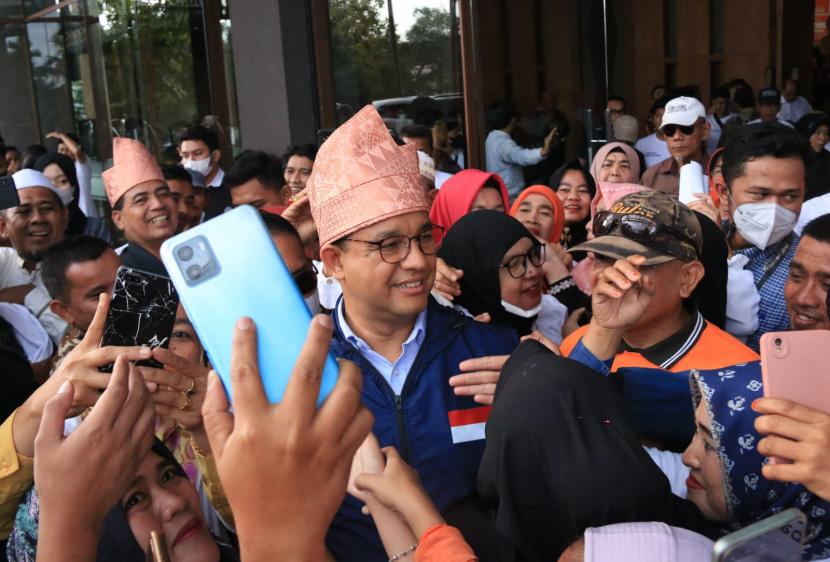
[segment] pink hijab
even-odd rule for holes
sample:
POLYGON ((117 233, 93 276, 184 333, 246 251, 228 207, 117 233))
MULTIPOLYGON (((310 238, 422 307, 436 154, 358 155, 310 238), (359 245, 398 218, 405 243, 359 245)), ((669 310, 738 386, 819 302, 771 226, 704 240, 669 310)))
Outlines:
MULTIPOLYGON (((590 205, 590 220, 589 224, 593 224, 593 221, 598 211, 598 205, 604 202, 604 207, 607 211, 616 201, 629 194, 639 192, 650 188, 636 184, 626 183, 619 183, 597 182, 597 192, 590 205)), ((576 265, 572 272, 572 276, 579 289, 590 296, 592 289, 592 285, 590 277, 591 271, 593 267, 593 259, 587 257, 576 265)))
POLYGON ((600 171, 603 163, 609 154, 615 149, 619 148, 625 153, 629 160, 630 168, 630 176, 626 183, 635 183, 639 181, 641 172, 639 158, 635 149, 623 142, 611 142, 601 147, 597 152, 591 164, 590 173, 598 184, 600 180, 600 171))

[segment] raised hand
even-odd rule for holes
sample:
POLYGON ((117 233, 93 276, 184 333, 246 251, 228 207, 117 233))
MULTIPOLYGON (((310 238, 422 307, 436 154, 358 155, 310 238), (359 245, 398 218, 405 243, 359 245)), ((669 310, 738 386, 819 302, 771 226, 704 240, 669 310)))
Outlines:
POLYGON ((423 536, 426 530, 435 525, 444 523, 443 518, 425 491, 416 472, 407 464, 403 460, 394 447, 386 447, 381 450, 386 457, 385 466, 380 474, 370 474, 366 473, 358 475, 355 481, 357 489, 371 494, 380 502, 389 509, 398 513, 409 525, 417 538, 423 536))
POLYGON ((433 289, 450 301, 454 300, 454 298, 461 295, 461 291, 459 281, 464 273, 462 270, 449 266, 443 259, 439 257, 436 262, 436 275, 433 289))
POLYGON ((763 475, 766 479, 800 483, 825 500, 830 501, 830 415, 791 401, 766 397, 756 400, 751 407, 757 412, 763 414, 755 420, 755 429, 766 437, 760 440, 757 447, 759 452, 768 457, 775 457, 790 460, 790 464, 765 464, 762 468, 763 475))
POLYGON ((256 327, 249 318, 240 319, 235 330, 231 364, 231 380, 235 413, 228 412, 229 403, 217 374, 211 373, 203 412, 205 425, 223 487, 233 511, 244 561, 273 560, 276 552, 280 558, 296 560, 324 560, 324 536, 333 516, 343 499, 354 454, 372 427, 373 417, 361 402, 362 373, 349 361, 340 361, 340 374, 335 388, 320 408, 316 407, 322 374, 332 334, 332 321, 327 316, 318 315, 311 323, 305 344, 296 362, 281 403, 269 404, 260 379, 257 357, 256 327))
POLYGON ((648 308, 657 289, 654 279, 648 272, 642 272, 640 268, 645 260, 644 256, 632 256, 625 260, 619 260, 599 273, 592 294, 592 307, 593 313, 592 322, 607 330, 625 330, 637 324, 648 308))
POLYGON ((475 401, 481 404, 489 405, 493 404, 494 395, 502 367, 510 355, 502 355, 500 356, 487 356, 465 360, 459 364, 459 369, 463 372, 450 378, 449 383, 454 389, 454 393, 459 396, 472 396, 475 401))
POLYGON ((64 420, 73 404, 74 385, 65 380, 57 393, 46 404, 35 443, 34 478, 40 504, 40 519, 38 543, 38 559, 49 560, 90 559, 98 540, 98 532, 105 515, 113 508, 129 486, 152 444, 155 415, 145 383, 135 367, 129 364, 124 355, 116 359, 110 383, 87 417, 73 433, 64 438, 64 420), (71 518, 66 516, 67 506, 73 506, 71 518))
POLYGON ((101 294, 93 320, 83 339, 76 348, 66 355, 50 378, 32 394, 20 408, 15 416, 13 427, 14 442, 18 453, 27 456, 32 456, 34 452, 33 445, 45 404, 66 380, 73 384, 72 403, 66 413, 67 417, 74 417, 88 407, 94 405, 112 378, 110 374, 99 372, 98 368, 113 363, 117 357, 123 356, 129 361, 134 361, 151 358, 151 349, 144 347, 119 347, 113 346, 99 347, 102 337, 110 300, 109 294, 101 294))

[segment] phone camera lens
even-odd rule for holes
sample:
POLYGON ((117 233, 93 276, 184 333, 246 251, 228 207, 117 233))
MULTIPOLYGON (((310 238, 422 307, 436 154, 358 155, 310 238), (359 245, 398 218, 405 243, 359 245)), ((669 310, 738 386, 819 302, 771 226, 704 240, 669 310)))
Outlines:
POLYGON ((775 346, 779 348, 782 346, 783 342, 781 338, 775 338, 774 343, 775 346))
POLYGON ((201 275, 203 270, 201 266, 197 265, 193 265, 188 267, 186 271, 187 277, 193 280, 198 279, 201 275))
POLYGON ((192 258, 194 254, 193 249, 189 246, 181 246, 177 251, 178 258, 182 261, 188 261, 192 258))

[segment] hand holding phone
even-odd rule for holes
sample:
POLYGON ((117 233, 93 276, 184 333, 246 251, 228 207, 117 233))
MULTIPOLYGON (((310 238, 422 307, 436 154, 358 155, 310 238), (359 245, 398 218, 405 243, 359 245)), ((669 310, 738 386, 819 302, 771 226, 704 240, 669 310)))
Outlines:
MULTIPOLYGON (((117 272, 112 296, 102 339, 101 346, 145 346, 150 348, 167 347, 173 329, 179 298, 173 285, 168 278, 122 265, 117 272)), ((159 368, 163 365, 154 359, 150 358, 135 364, 159 368)), ((112 363, 100 368, 101 372, 112 372, 112 363)))
POLYGON ((830 415, 797 403, 786 400, 772 398, 762 398, 752 403, 752 409, 761 415, 755 421, 755 428, 764 438, 759 441, 757 448, 760 453, 771 458, 786 459, 791 462, 768 463, 762 467, 763 476, 769 480, 800 483, 826 501, 830 501, 830 415))
MULTIPOLYGON (((242 317, 252 318, 257 327, 259 372, 268 399, 272 404, 281 401, 295 362, 300 354, 312 317, 304 298, 274 245, 258 211, 248 205, 243 205, 169 239, 162 244, 161 256, 191 321, 210 359, 210 363, 222 380, 229 397, 233 400, 230 381, 233 333, 236 323, 242 317)), ((334 358, 328 355, 323 369, 318 404, 334 389, 338 371, 334 358)))

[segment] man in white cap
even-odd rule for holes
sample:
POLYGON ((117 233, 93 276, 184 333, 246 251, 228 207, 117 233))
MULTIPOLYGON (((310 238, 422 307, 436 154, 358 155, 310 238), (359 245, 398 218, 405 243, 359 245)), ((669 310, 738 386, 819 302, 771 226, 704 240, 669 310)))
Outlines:
POLYGON ((665 160, 648 168, 643 175, 641 181, 643 185, 676 197, 679 192, 680 167, 693 161, 700 163, 705 169, 704 154, 705 142, 708 138, 710 129, 705 108, 701 102, 694 98, 682 96, 671 100, 666 105, 660 129, 670 154, 665 160))
POLYGON ((45 252, 64 238, 68 220, 68 212, 62 203, 57 189, 43 174, 31 169, 23 169, 12 175, 21 202, 18 206, 0 212, 0 235, 10 240, 12 248, 0 248, 0 301, 24 305, 40 322, 54 344, 58 345, 68 325, 50 309, 51 298, 41 279, 39 264, 45 252))

